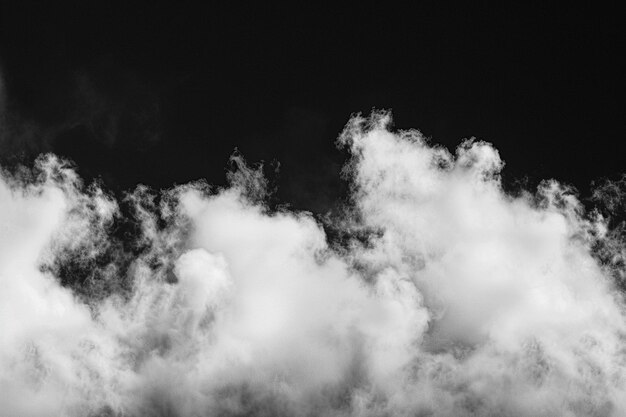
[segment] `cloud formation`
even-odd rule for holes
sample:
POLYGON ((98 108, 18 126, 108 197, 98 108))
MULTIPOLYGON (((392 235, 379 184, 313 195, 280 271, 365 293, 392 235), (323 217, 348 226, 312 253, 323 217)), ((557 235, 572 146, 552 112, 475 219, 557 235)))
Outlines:
POLYGON ((390 114, 376 112, 369 118, 353 117, 338 140, 353 156, 343 172, 352 184, 352 200, 343 217, 332 225, 348 237, 342 246, 331 245, 320 222, 307 212, 271 211, 263 204, 265 179, 238 159, 239 172, 230 175, 231 187, 215 189, 203 184, 187 184, 156 195, 141 186, 125 201, 133 206, 136 251, 128 253, 114 243, 113 226, 122 215, 119 203, 95 186, 85 187, 68 164, 51 155, 39 159, 34 169, 1 173, 0 188, 0 409, 5 416, 383 416, 606 416, 626 414, 626 360, 623 298, 614 281, 616 263, 601 263, 593 253, 599 242, 619 253, 601 214, 587 213, 568 188, 549 180, 536 191, 513 196, 503 192, 499 176, 504 165, 493 145, 474 141, 463 142, 454 154, 430 144, 417 131, 395 132, 388 129, 390 114), (86 285, 81 292, 61 279, 59 265, 78 262, 75 280, 86 285), (120 268, 119 259, 130 259, 128 268, 120 268), (105 263, 99 255, 116 251, 105 263), (100 283, 125 282, 118 286, 100 283))

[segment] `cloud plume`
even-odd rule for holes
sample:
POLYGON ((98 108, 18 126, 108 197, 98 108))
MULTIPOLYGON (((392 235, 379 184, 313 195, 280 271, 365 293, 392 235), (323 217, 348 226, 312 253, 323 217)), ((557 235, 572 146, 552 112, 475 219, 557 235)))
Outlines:
POLYGON ((263 202, 267 185, 259 170, 248 168, 239 156, 228 188, 215 188, 203 183, 186 184, 157 194, 140 186, 121 203, 96 186, 85 186, 68 163, 50 155, 40 158, 34 168, 1 173, 0 187, 0 415, 9 416, 609 416, 626 414, 626 367, 624 302, 617 278, 621 264, 601 261, 623 251, 600 212, 587 212, 571 190, 555 181, 545 181, 536 192, 505 193, 499 176, 504 164, 492 144, 465 140, 453 154, 429 142, 416 131, 396 132, 389 130, 390 114, 378 112, 368 118, 352 117, 338 141, 352 155, 343 172, 351 185, 351 199, 343 214, 324 226, 309 213, 269 209, 263 202), (116 238, 115 226, 125 217, 137 232, 116 238), (326 228, 338 229, 346 238, 334 245, 326 235, 326 228))

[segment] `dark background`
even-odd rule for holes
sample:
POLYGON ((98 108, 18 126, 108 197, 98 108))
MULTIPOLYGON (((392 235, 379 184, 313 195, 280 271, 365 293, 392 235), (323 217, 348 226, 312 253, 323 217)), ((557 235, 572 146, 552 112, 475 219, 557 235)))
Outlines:
POLYGON ((574 185, 585 195, 592 180, 620 175, 623 170, 624 104, 623 19, 616 9, 602 7, 485 5, 477 2, 460 7, 419 1, 410 9, 400 9, 382 2, 340 7, 302 4, 220 8, 210 1, 202 6, 138 4, 122 5, 106 1, 66 3, 15 1, 0 5, 0 45, 1 97, 0 159, 4 165, 31 161, 38 153, 50 151, 73 159, 86 180, 99 178, 116 193, 142 183, 159 188, 203 178, 214 184, 223 184, 229 157, 236 147, 250 163, 264 161, 278 187, 277 200, 321 214, 346 192, 338 173, 347 155, 333 143, 353 112, 369 113, 372 108, 393 110, 396 129, 417 128, 435 142, 454 149, 462 139, 473 136, 494 143, 506 162, 505 177, 507 184, 526 177, 531 187, 541 178, 555 178, 574 185))

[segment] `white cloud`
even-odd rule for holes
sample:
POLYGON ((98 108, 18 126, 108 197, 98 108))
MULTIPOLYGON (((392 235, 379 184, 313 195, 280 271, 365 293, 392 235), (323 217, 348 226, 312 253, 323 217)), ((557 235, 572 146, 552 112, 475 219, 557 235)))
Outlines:
POLYGON ((182 186, 165 194, 160 209, 141 188, 133 196, 146 250, 134 259, 131 269, 133 288, 126 298, 115 294, 86 301, 58 284, 58 277, 40 265, 79 255, 89 260, 108 247, 108 225, 119 213, 116 203, 95 187, 86 192, 73 172, 52 156, 39 162, 40 179, 33 182, 5 173, 0 180, 0 393, 0 408, 3 416, 100 415, 150 416, 245 415, 422 415, 445 416, 482 415, 620 415, 625 413, 624 307, 608 273, 592 256, 593 232, 604 226, 585 219, 579 202, 556 182, 545 182, 537 196, 512 197, 503 193, 498 175, 504 164, 491 144, 467 140, 454 155, 429 143, 416 132, 391 132, 386 129, 389 115, 379 113, 369 119, 353 118, 340 139, 354 155, 346 170, 353 184, 354 205, 341 227, 376 231, 365 245, 356 241, 345 251, 330 250, 322 226, 308 213, 283 211, 271 213, 257 200, 264 194, 261 174, 242 165, 242 175, 232 175, 233 186, 213 193, 198 185, 182 186))

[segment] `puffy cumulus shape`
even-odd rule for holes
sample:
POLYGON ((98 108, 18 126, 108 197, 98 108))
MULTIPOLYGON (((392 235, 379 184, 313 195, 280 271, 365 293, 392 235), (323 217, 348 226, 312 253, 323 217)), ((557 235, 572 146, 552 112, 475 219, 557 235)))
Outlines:
POLYGON ((74 236, 75 242, 82 238, 93 239, 95 235, 89 231, 90 220, 110 214, 108 201, 97 195, 88 197, 77 192, 75 175, 58 160, 52 157, 38 161, 36 171, 40 174, 33 182, 25 183, 14 177, 3 176, 0 182, 0 332, 0 407, 6 416, 62 415, 79 402, 93 386, 82 387, 81 374, 89 371, 89 364, 84 361, 85 346, 83 342, 86 335, 95 337, 97 332, 86 305, 77 302, 72 292, 58 284, 54 277, 39 269, 39 260, 50 256, 51 247, 62 241, 63 227, 71 228, 77 224, 72 219, 72 209, 84 211, 80 219, 82 236, 74 236), (92 204, 91 212, 84 207, 87 200, 92 204))
POLYGON ((231 187, 213 190, 200 184, 189 184, 155 195, 141 186, 121 203, 132 205, 131 214, 123 214, 116 201, 95 186, 85 188, 73 170, 55 156, 41 157, 34 169, 2 174, 0 184, 0 415, 6 416, 383 416, 618 416, 626 414, 626 367, 624 299, 613 278, 617 266, 601 264, 593 253, 598 244, 623 252, 601 217, 588 215, 571 191, 554 181, 545 181, 537 191, 513 196, 503 192, 499 175, 504 165, 492 144, 465 140, 454 154, 430 144, 417 131, 395 132, 388 130, 389 113, 374 113, 370 118, 354 117, 338 140, 352 152, 344 173, 351 183, 351 202, 340 219, 324 226, 339 229, 345 239, 331 246, 321 223, 308 213, 269 209, 262 203, 267 181, 237 158, 238 172, 230 175, 231 187), (114 224, 125 216, 139 231, 119 244, 114 224))
POLYGON ((213 255, 203 249, 199 248, 187 252, 180 257, 176 262, 174 269, 176 275, 179 281, 179 289, 184 299, 184 303, 194 316, 200 315, 206 309, 218 305, 222 299, 226 297, 231 281, 227 269, 227 264, 223 257, 218 255, 213 255))

